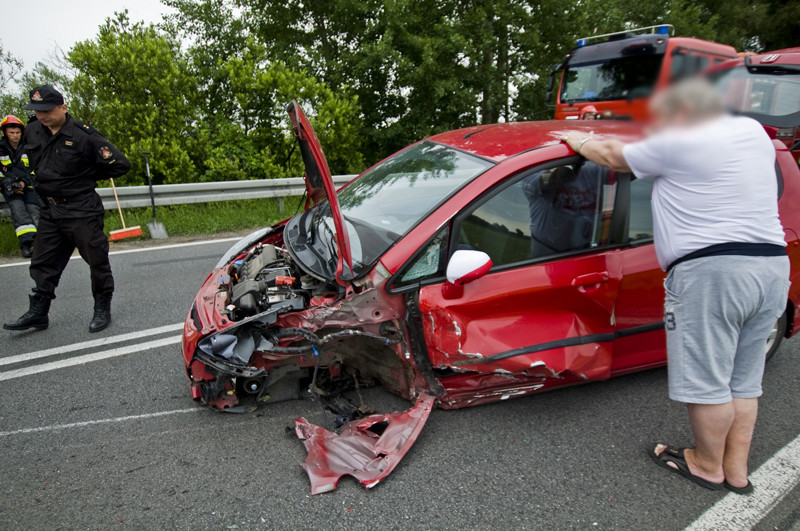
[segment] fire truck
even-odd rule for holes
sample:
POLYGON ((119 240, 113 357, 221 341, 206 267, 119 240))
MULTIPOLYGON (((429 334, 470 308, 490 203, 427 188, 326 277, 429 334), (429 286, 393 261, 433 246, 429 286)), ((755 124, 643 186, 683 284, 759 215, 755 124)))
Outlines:
POLYGON ((800 160, 800 47, 796 47, 759 54, 748 54, 735 60, 728 61, 710 69, 706 74, 725 99, 726 105, 731 112, 752 117, 760 122, 772 138, 782 141, 792 152, 796 160, 800 160))
POLYGON ((731 46, 688 37, 675 37, 673 25, 657 25, 578 39, 576 48, 569 52, 564 61, 552 69, 548 83, 547 102, 551 103, 555 95, 555 119, 576 119, 581 116, 583 107, 592 106, 604 117, 627 120, 641 120, 646 118, 648 98, 654 91, 682 78, 696 74, 712 66, 737 57, 737 51, 731 46))

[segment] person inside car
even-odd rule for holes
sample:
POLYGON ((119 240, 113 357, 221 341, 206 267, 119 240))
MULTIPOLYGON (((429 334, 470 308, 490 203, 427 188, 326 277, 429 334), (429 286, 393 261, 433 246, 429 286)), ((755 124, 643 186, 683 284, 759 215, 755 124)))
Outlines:
POLYGON ((529 205, 531 238, 531 255, 535 258, 588 247, 592 239, 592 231, 601 181, 608 172, 605 168, 588 161, 575 170, 572 166, 560 166, 550 171, 537 172, 526 178, 523 183, 523 190, 529 205))

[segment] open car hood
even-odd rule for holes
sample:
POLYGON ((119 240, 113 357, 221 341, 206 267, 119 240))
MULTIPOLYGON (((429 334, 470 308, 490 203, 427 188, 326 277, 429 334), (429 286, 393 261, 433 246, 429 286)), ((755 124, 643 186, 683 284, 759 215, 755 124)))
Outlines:
POLYGON ((335 227, 337 250, 337 264, 336 279, 338 283, 344 284, 343 275, 345 264, 349 272, 353 270, 350 242, 338 201, 335 187, 328 164, 315 132, 306 116, 296 101, 292 100, 287 109, 292 125, 292 133, 298 142, 305 168, 305 179, 307 194, 306 209, 318 204, 326 199, 329 201, 331 213, 335 227))

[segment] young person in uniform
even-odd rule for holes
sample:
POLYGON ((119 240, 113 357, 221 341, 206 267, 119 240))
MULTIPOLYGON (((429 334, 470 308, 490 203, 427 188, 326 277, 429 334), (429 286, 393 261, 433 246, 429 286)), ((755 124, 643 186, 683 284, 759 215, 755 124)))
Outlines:
POLYGON ((40 202, 34 190, 34 181, 30 171, 28 158, 23 148, 24 124, 15 116, 9 115, 0 120, 0 127, 3 137, 0 141, 0 165, 2 194, 10 209, 15 231, 23 257, 30 258, 33 252, 33 246, 40 214, 40 202))

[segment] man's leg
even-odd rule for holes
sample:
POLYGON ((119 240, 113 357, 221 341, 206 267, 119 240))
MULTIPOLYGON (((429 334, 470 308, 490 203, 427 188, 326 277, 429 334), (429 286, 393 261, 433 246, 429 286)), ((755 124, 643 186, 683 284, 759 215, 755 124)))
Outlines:
POLYGON ((723 465, 726 481, 735 487, 743 488, 748 485, 748 463, 749 453, 757 417, 758 407, 758 399, 740 399, 734 398, 732 403, 735 410, 735 418, 727 437, 723 465))
POLYGON ((98 332, 108 327, 111 321, 111 301, 114 289, 114 282, 108 254, 109 250, 108 240, 103 230, 103 214, 97 216, 80 220, 80 224, 73 227, 77 245, 81 255, 90 266, 92 286, 94 301, 94 314, 89 326, 90 332, 98 332))
POLYGON ((43 229, 34 242, 34 253, 30 267, 30 274, 36 284, 34 294, 30 298, 30 306, 28 311, 15 321, 5 323, 2 328, 10 330, 27 330, 31 328, 38 330, 46 329, 49 324, 49 312, 51 300, 55 298, 55 289, 59 282, 60 277, 69 260, 73 247, 70 242, 61 232, 59 223, 49 219, 42 219, 40 225, 43 229))
POLYGON ((109 249, 108 238, 103 231, 103 215, 70 221, 70 229, 74 237, 76 245, 80 254, 90 267, 92 289, 93 295, 112 295, 114 290, 114 282, 109 259, 109 249))
POLYGON ((70 237, 62 232, 62 225, 65 220, 53 220, 46 216, 42 216, 34 245, 34 251, 30 267, 30 275, 36 284, 35 292, 50 299, 55 299, 55 290, 58 285, 62 274, 67 265, 75 247, 70 237))
MULTIPOLYGON (((695 448, 684 449, 683 456, 691 474, 714 484, 720 484, 725 480, 723 466, 727 435, 734 420, 734 413, 729 385, 730 375, 732 371, 738 335, 738 316, 742 313, 737 300, 734 296, 736 278, 720 273, 725 264, 715 256, 685 262, 675 267, 665 280, 665 324, 667 340, 669 385, 670 396, 673 400, 687 404, 691 424, 695 437, 695 448)), ((661 457, 666 445, 655 448, 655 454, 661 457)), ((667 466, 678 469, 677 463, 666 462, 667 466)))
POLYGON ((735 419, 735 412, 733 402, 723 404, 711 405, 687 404, 690 421, 695 440, 695 448, 685 450, 685 457, 691 471, 696 475, 717 483, 724 481, 725 477, 723 464, 726 453, 726 442, 735 419))

